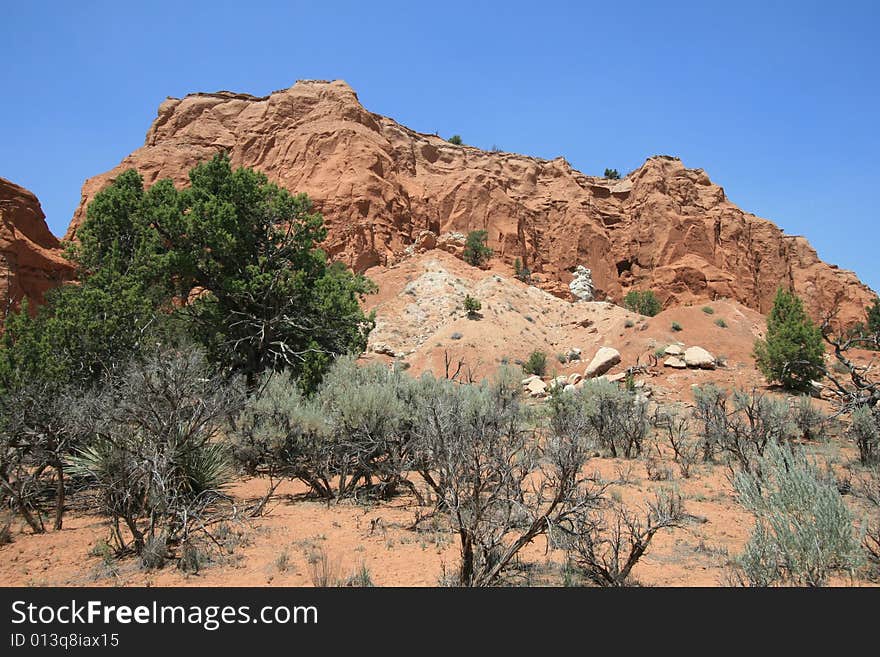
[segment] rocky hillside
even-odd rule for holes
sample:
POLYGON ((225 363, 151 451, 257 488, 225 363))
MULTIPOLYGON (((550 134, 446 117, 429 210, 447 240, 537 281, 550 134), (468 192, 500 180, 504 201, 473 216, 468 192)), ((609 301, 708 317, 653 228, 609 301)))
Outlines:
POLYGON ((551 161, 451 144, 436 136, 417 133, 394 121, 366 110, 345 82, 303 81, 263 98, 228 92, 194 94, 164 101, 142 147, 124 159, 117 168, 88 180, 66 237, 74 237, 90 199, 122 170, 132 167, 141 172, 148 184, 166 176, 183 185, 189 168, 225 148, 235 164, 256 167, 285 188, 310 194, 329 223, 328 252, 359 270, 401 261, 414 251, 438 246, 459 253, 468 230, 487 229, 499 262, 509 268, 518 256, 533 271, 540 288, 566 298, 576 266, 591 268, 597 298, 619 301, 630 288, 653 288, 668 306, 702 299, 729 298, 766 313, 778 284, 790 284, 805 300, 814 316, 838 304, 842 320, 860 318, 873 295, 852 273, 822 262, 804 238, 786 235, 771 222, 739 210, 701 169, 687 169, 677 158, 654 156, 619 182, 584 175, 560 158, 551 161))
POLYGON ((62 257, 59 241, 49 230, 39 202, 31 192, 5 179, 0 177, 0 305, 0 312, 4 312, 9 306, 16 307, 24 296, 37 303, 41 302, 46 291, 72 276, 73 271, 68 262, 62 257))

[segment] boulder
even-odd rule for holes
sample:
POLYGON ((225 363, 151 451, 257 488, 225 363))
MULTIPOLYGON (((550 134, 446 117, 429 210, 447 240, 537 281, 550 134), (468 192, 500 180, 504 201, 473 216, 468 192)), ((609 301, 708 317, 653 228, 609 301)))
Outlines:
POLYGON ((584 378, 593 378, 602 375, 620 362, 621 358, 620 354, 616 349, 609 347, 601 347, 590 362, 585 371, 584 378))
POLYGON ((570 384, 568 384, 563 388, 563 392, 568 393, 575 392, 577 389, 574 385, 570 384))
POLYGON ((540 397, 546 395, 547 391, 547 385, 540 379, 534 379, 525 386, 527 392, 533 397, 540 397))
POLYGON ((684 359, 679 356, 670 356, 664 361, 663 365, 666 367, 670 367, 679 369, 683 369, 687 368, 687 364, 684 359))
POLYGON ((568 382, 571 384, 576 384, 581 381, 582 377, 579 373, 571 373, 568 378, 568 382))
POLYGON ((684 355, 684 361, 688 367, 706 369, 715 369, 716 365, 715 357, 709 352, 701 347, 693 346, 686 349, 684 355))
POLYGON ((680 356, 684 354, 684 349, 682 345, 678 344, 672 344, 667 346, 664 350, 664 355, 669 356, 680 356))

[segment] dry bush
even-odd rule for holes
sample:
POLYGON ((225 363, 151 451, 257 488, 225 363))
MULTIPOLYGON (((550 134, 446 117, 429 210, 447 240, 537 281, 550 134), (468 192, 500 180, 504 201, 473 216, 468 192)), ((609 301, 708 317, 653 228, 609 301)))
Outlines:
POLYGON ((551 426, 569 435, 576 433, 613 457, 633 458, 641 454, 644 442, 648 435, 650 426, 647 410, 647 399, 605 380, 590 380, 578 391, 554 397, 551 420, 551 426))
POLYGON ((54 529, 61 529, 66 501, 70 486, 70 474, 66 466, 69 455, 85 442, 90 432, 83 414, 82 394, 70 386, 56 386, 39 382, 0 394, 0 502, 25 520, 35 534, 45 531, 44 517, 50 505, 54 529))
POLYGON ((659 435, 672 450, 674 459, 679 468, 682 477, 688 479, 691 475, 691 470, 698 461, 703 449, 703 443, 691 435, 690 420, 686 415, 679 414, 675 409, 658 407, 655 411, 652 422, 659 435))
POLYGON ((711 458, 716 455, 723 455, 732 470, 735 466, 748 472, 754 472, 768 445, 785 442, 792 437, 795 429, 788 406, 785 402, 754 390, 749 393, 741 390, 734 390, 730 401, 725 392, 710 384, 694 388, 696 406, 693 416, 702 428, 702 437, 705 458, 711 458))
POLYGON ((212 375, 199 351, 194 349, 161 350, 143 362, 136 361, 109 374, 102 389, 86 400, 87 416, 94 438, 70 460, 74 471, 90 480, 100 494, 101 510, 111 517, 115 547, 119 554, 129 551, 142 555, 147 543, 154 544, 162 538, 170 550, 178 544, 193 544, 197 534, 212 541, 212 526, 236 515, 231 500, 222 490, 230 480, 232 473, 226 448, 219 440, 230 415, 236 412, 241 396, 222 377, 212 375))
POLYGON ((655 491, 654 499, 640 512, 633 511, 621 503, 613 500, 603 500, 601 504, 574 515, 564 545, 569 555, 569 561, 583 578, 597 586, 610 587, 621 587, 634 584, 631 578, 632 570, 647 551, 653 538, 659 530, 682 527, 687 518, 678 493, 661 490, 655 491))
POLYGON ((591 448, 588 439, 578 430, 567 431, 564 423, 558 423, 542 441, 538 439, 527 412, 520 402, 520 371, 502 368, 492 382, 465 386, 427 376, 422 379, 422 407, 417 415, 419 470, 437 498, 437 511, 447 514, 458 538, 461 558, 457 581, 461 586, 484 586, 502 583, 513 567, 520 550, 541 535, 555 536, 576 512, 595 503, 604 488, 595 478, 582 474, 591 448))

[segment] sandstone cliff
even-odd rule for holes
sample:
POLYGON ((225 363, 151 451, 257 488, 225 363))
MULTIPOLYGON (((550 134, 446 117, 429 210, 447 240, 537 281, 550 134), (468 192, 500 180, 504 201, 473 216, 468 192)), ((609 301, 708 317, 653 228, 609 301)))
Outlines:
POLYGON ((329 229, 326 251, 360 271, 401 261, 414 251, 438 247, 457 253, 468 230, 487 229, 498 263, 511 267, 517 256, 533 271, 539 287, 569 299, 568 285, 578 264, 591 268, 597 297, 618 301, 632 288, 653 288, 667 305, 723 297, 731 298, 761 312, 768 312, 777 285, 789 284, 802 296, 814 317, 839 304, 841 321, 860 319, 874 294, 852 273, 822 262, 804 238, 785 235, 775 224, 738 209, 702 170, 687 169, 677 158, 655 156, 622 180, 614 181, 583 175, 561 158, 551 161, 451 144, 436 136, 417 133, 388 118, 367 111, 345 82, 302 81, 263 98, 227 92, 193 95, 164 101, 142 147, 124 159, 117 168, 88 180, 66 237, 73 238, 90 199, 124 169, 135 167, 149 185, 164 176, 185 185, 188 169, 222 149, 229 151, 234 164, 255 167, 289 190, 308 192, 324 215, 329 229))
POLYGON ((37 198, 29 191, 5 179, 0 177, 0 305, 0 312, 4 312, 10 307, 17 307, 24 296, 36 303, 41 303, 46 291, 72 276, 74 270, 62 256, 59 241, 49 230, 37 198))

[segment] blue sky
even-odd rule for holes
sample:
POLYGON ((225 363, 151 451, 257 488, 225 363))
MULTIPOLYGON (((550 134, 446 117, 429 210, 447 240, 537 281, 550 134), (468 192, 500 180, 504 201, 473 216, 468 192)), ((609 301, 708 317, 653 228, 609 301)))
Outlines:
POLYGON ((548 158, 563 156, 576 168, 598 176, 606 166, 629 172, 653 154, 679 155, 687 166, 703 168, 741 208, 775 221, 790 234, 807 235, 823 259, 855 271, 875 290, 880 290, 878 211, 880 63, 880 3, 872 2, 605 2, 256 2, 3 2, 0 47, 0 175, 28 187, 39 196, 53 233, 64 234, 86 178, 109 169, 140 145, 162 99, 195 91, 235 90, 261 95, 303 79, 346 79, 369 110, 387 115, 419 131, 461 135, 467 143, 548 158))

